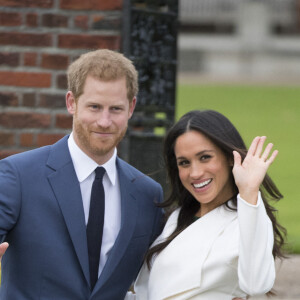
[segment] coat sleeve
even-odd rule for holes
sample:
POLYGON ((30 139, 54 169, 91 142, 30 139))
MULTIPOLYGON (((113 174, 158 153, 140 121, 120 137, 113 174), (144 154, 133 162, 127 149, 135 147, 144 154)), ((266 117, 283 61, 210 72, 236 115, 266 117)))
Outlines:
MULTIPOLYGON (((157 237, 161 234, 163 227, 164 213, 162 209, 162 208, 157 207, 156 210, 156 214, 154 222, 153 231, 152 229, 151 244, 152 244, 157 237)), ((157 201, 158 203, 162 203, 163 201, 163 191, 161 186, 159 185, 157 192, 158 196, 157 201)))
POLYGON ((240 288, 249 295, 265 294, 272 289, 275 279, 275 264, 272 252, 274 240, 272 224, 266 212, 261 196, 259 191, 258 202, 255 206, 250 204, 245 201, 238 195, 238 218, 240 234, 239 245, 239 251, 238 274, 240 288))
POLYGON ((9 163, 9 160, 1 160, 0 163, 0 235, 1 243, 5 238, 5 236, 10 229, 14 226, 18 218, 21 206, 21 198, 20 181, 17 170, 14 168, 13 164, 9 163))

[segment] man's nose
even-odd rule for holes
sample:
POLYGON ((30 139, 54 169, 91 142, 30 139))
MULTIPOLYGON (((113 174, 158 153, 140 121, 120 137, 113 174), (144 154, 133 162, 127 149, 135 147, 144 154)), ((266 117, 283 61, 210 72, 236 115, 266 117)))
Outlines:
POLYGON ((108 111, 104 111, 100 114, 99 115, 97 121, 98 126, 103 127, 101 128, 106 128, 110 127, 112 122, 110 113, 108 111))

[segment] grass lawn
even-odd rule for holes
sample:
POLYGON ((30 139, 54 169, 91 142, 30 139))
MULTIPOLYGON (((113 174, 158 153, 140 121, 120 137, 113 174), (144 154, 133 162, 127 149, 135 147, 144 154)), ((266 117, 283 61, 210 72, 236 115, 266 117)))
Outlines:
POLYGON ((296 253, 300 253, 300 200, 298 186, 300 179, 299 173, 300 167, 299 151, 300 147, 300 87, 258 86, 184 85, 179 83, 177 91, 176 118, 177 119, 187 111, 195 109, 213 109, 222 113, 230 119, 240 132, 248 147, 253 139, 256 135, 266 135, 269 141, 274 143, 274 147, 280 151, 274 163, 270 168, 269 173, 279 189, 284 195, 283 199, 274 205, 278 210, 278 217, 282 225, 286 227, 288 231, 288 248, 290 252, 296 253))

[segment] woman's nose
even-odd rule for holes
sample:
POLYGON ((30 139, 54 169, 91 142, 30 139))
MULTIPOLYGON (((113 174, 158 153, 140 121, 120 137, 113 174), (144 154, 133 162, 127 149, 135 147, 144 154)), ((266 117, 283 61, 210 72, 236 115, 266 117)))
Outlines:
POLYGON ((190 176, 192 179, 196 179, 200 178, 203 174, 203 168, 198 164, 194 163, 194 165, 192 162, 190 170, 190 176))

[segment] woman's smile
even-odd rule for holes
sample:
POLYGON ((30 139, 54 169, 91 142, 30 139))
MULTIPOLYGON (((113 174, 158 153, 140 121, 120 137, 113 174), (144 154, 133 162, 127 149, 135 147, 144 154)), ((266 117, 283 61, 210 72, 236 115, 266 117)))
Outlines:
POLYGON ((202 191, 205 187, 209 187, 208 186, 212 181, 212 179, 207 179, 209 180, 205 180, 201 182, 197 183, 192 183, 193 187, 196 189, 201 189, 202 191))

